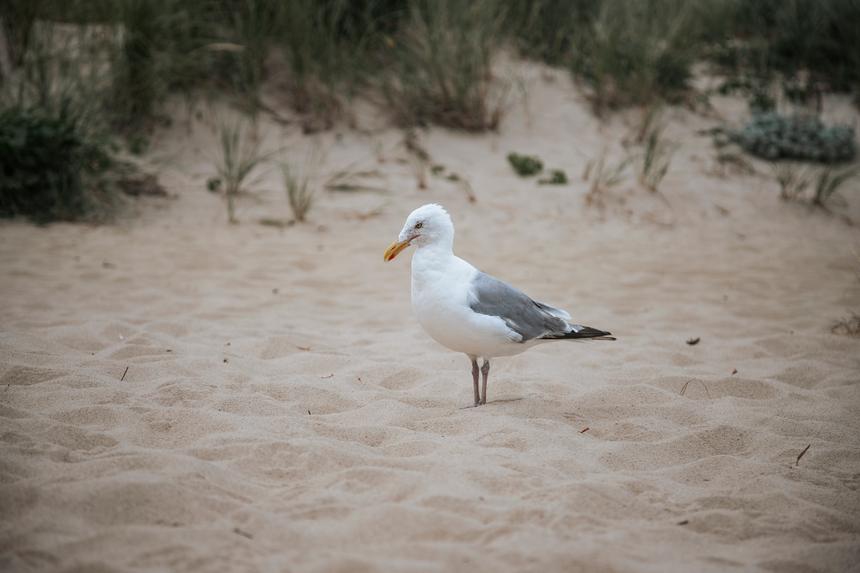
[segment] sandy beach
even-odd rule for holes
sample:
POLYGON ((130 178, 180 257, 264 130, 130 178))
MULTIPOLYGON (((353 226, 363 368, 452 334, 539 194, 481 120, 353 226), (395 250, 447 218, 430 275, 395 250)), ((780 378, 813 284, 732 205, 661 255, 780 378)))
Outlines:
MULTIPOLYGON (((497 134, 471 135, 435 128, 419 133, 433 161, 469 180, 477 201, 471 202, 458 183, 428 174, 428 189, 419 189, 399 131, 370 121, 313 136, 261 119, 265 141, 300 159, 314 144, 324 151, 318 181, 343 168, 373 170, 384 193, 319 192, 308 223, 279 228, 258 224, 262 217, 287 219, 289 213, 277 167, 266 167, 238 208, 239 225, 227 225, 221 199, 205 190, 215 144, 208 113, 159 132, 144 161, 156 168, 171 198, 142 200, 134 213, 108 226, 0 224, 0 567, 5 571, 495 571, 852 571, 860 562, 860 339, 831 333, 832 323, 860 307, 860 233, 844 217, 860 222, 856 184, 837 216, 778 200, 778 187, 762 165, 758 175, 714 175, 711 137, 700 133, 720 120, 677 107, 668 111, 670 138, 682 142, 662 187, 666 201, 637 187, 631 176, 600 207, 586 205, 582 169, 605 147, 615 154, 633 115, 599 123, 563 73, 530 65, 529 96, 511 105, 497 134), (429 201, 442 203, 455 219, 457 254, 545 302, 568 309, 576 321, 612 331, 618 342, 551 343, 494 363, 488 406, 472 409, 469 361, 431 341, 410 314, 408 250, 390 264, 381 259, 409 211, 429 201), (534 153, 572 176, 569 185, 545 186, 516 177, 504 158, 511 151, 534 153)), ((743 108, 740 101, 716 97, 714 114, 729 119, 743 108)), ((856 110, 845 104, 842 117, 857 122, 856 110)))

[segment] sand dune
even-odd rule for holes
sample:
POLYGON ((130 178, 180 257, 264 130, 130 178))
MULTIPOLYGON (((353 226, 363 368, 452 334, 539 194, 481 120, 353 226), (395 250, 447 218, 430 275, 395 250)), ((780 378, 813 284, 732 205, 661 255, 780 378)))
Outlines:
MULTIPOLYGON (((672 135, 684 141, 663 188, 672 208, 627 184, 604 210, 585 207, 579 172, 601 147, 624 136, 622 120, 600 127, 559 78, 531 92, 527 105, 512 109, 499 135, 469 136, 433 129, 424 140, 435 160, 468 177, 479 198, 473 205, 457 185, 431 176, 429 190, 418 190, 394 130, 320 136, 327 152, 323 173, 353 162, 380 170, 388 194, 321 194, 308 225, 279 230, 256 224, 261 215, 287 216, 287 207, 274 169, 240 205, 238 226, 228 226, 219 199, 203 190, 213 138, 205 125, 163 134, 150 157, 175 199, 145 204, 140 215, 106 227, 0 225, 0 514, 0 568, 9 571, 848 571, 860 564, 860 340, 830 333, 830 323, 858 305, 857 230, 834 217, 777 201, 775 186, 764 177, 707 175, 711 142, 695 132, 713 121, 677 109, 672 135), (410 316, 408 260, 384 264, 381 255, 411 208, 432 200, 445 204, 455 217, 457 253, 550 303, 570 309, 576 320, 613 331, 618 343, 552 343, 495 363, 488 406, 472 410, 468 360, 432 343, 410 316), (575 175, 569 186, 545 187, 514 177, 503 159, 510 150, 532 152, 575 175)), ((288 146, 307 145, 300 134, 271 130, 268 136, 288 146)))

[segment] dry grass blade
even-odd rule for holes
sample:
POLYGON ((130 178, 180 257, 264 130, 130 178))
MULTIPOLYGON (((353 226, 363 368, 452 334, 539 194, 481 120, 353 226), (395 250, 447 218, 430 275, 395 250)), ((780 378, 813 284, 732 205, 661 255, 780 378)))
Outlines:
POLYGON ((686 382, 682 387, 679 394, 682 396, 684 396, 689 386, 693 382, 697 382, 703 386, 708 397, 711 398, 708 387, 703 381, 696 379, 691 379, 686 382))
POLYGON ((435 0, 431 2, 409 2, 405 20, 390 46, 390 63, 381 85, 388 108, 401 125, 417 126, 435 123, 450 127, 472 131, 495 130, 502 114, 507 90, 492 73, 492 63, 503 35, 504 11, 497 2, 486 0, 467 2, 456 0, 435 0))
POLYGON ((798 466, 801 459, 811 447, 811 443, 803 449, 797 457, 796 459, 795 466, 798 466))
POLYGON ((456 182, 466 195, 469 202, 472 203, 476 203, 477 199, 476 195, 469 181, 464 178, 459 178, 456 182))
POLYGON ((404 137, 402 143, 407 152, 416 178, 416 182, 419 189, 427 189, 427 174, 428 168, 431 162, 431 157, 429 153, 421 144, 416 130, 410 128, 405 131, 404 137))
POLYGON ((362 180, 369 178, 382 178, 382 173, 377 170, 353 170, 348 167, 336 172, 326 180, 323 186, 326 190, 333 192, 361 192, 384 193, 389 192, 386 188, 367 184, 362 180))

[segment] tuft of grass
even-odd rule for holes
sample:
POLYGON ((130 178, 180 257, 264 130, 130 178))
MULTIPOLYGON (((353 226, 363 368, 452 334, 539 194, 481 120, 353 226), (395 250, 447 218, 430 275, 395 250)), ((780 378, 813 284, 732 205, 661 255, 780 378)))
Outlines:
POLYGON ((639 183, 652 192, 657 192, 662 181, 668 171, 676 146, 663 137, 663 126, 659 124, 652 124, 646 131, 643 142, 644 149, 639 164, 639 183))
POLYGON ((519 51, 527 57, 541 60, 551 65, 562 66, 568 64, 581 40, 582 35, 588 33, 602 3, 594 0, 510 0, 506 2, 507 10, 506 27, 512 36, 519 51))
POLYGON ((598 157, 588 162, 582 176, 583 180, 590 182, 589 190, 585 198, 587 204, 599 206, 604 205, 604 198, 607 192, 621 183, 624 179, 625 172, 631 161, 631 157, 626 157, 613 165, 608 165, 606 161, 606 150, 604 149, 598 157))
POLYGON ((688 91, 692 65, 697 54, 691 3, 678 0, 645 0, 634 2, 623 0, 603 0, 598 11, 591 21, 582 22, 585 30, 578 34, 569 64, 574 74, 584 80, 591 88, 591 101, 595 112, 600 115, 608 110, 635 105, 646 105, 659 100, 678 101, 688 91))
POLYGON ((501 4, 493 0, 476 0, 472 2, 457 0, 414 0, 409 3, 408 15, 394 38, 390 39, 386 55, 389 62, 382 84, 383 96, 396 121, 405 126, 422 126, 431 123, 469 131, 494 130, 500 121, 506 89, 494 78, 492 69, 493 59, 502 37, 503 10, 501 4))
POLYGON ((543 170, 543 163, 538 157, 514 153, 509 153, 507 159, 511 166, 518 175, 522 177, 528 177, 537 174, 543 170))
POLYGON ((260 91, 266 75, 266 62, 278 27, 279 5, 268 0, 237 0, 223 5, 219 15, 224 24, 224 38, 228 45, 234 45, 239 49, 223 50, 221 56, 227 61, 229 68, 227 76, 232 86, 245 101, 253 118, 263 105, 260 99, 260 91))
POLYGON ((809 201, 813 206, 825 207, 829 200, 848 182, 860 174, 860 166, 856 165, 841 168, 827 167, 814 168, 791 162, 774 162, 771 167, 775 178, 780 187, 780 198, 785 200, 798 201, 809 201), (806 192, 811 190, 811 194, 806 192))
POLYGON ((812 200, 813 205, 821 207, 825 207, 825 205, 843 185, 855 177, 860 173, 860 166, 856 165, 841 169, 827 168, 820 169, 814 183, 814 194, 812 200))
POLYGON ((276 37, 285 59, 289 74, 285 85, 291 104, 296 111, 307 116, 305 122, 305 131, 328 128, 343 114, 344 100, 368 78, 374 75, 380 66, 373 66, 372 48, 376 47, 379 27, 387 25, 393 19, 391 3, 378 0, 355 2, 348 0, 291 0, 280 4, 276 37))
POLYGON ((800 164, 791 162, 774 162, 772 165, 772 171, 780 187, 780 199, 794 201, 801 198, 812 182, 808 170, 800 164))
POLYGON ((238 223, 235 212, 235 202, 237 197, 242 190, 243 185, 254 170, 268 157, 260 151, 260 143, 254 133, 240 119, 233 122, 222 122, 218 129, 218 135, 220 146, 220 153, 216 162, 216 171, 223 184, 220 186, 226 201, 228 219, 229 223, 238 223))
POLYGON ((311 186, 307 175, 298 176, 295 172, 288 164, 284 163, 282 167, 283 180, 288 202, 294 218, 298 222, 304 222, 308 213, 314 202, 314 192, 311 186))

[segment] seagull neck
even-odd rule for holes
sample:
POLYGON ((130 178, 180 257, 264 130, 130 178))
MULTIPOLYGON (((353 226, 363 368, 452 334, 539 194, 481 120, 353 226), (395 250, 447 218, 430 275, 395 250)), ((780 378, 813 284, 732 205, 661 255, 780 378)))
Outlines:
POLYGON ((445 267, 454 256, 452 246, 453 241, 438 241, 419 246, 413 257, 413 264, 417 264, 424 268, 445 267))

